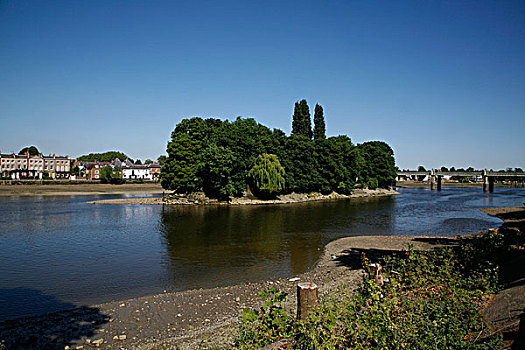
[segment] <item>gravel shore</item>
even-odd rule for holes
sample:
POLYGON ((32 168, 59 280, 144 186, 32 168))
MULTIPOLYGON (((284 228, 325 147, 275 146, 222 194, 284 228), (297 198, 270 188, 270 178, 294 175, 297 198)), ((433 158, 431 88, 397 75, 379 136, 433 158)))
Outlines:
POLYGON ((365 189, 359 189, 348 195, 339 194, 335 192, 327 195, 323 195, 318 193, 312 194, 298 194, 294 193, 280 196, 278 198, 270 200, 262 200, 251 197, 232 198, 229 202, 220 202, 206 198, 203 194, 197 195, 194 194, 186 196, 182 195, 176 196, 171 196, 164 199, 162 197, 152 198, 125 198, 102 200, 88 201, 87 204, 129 204, 152 205, 259 205, 282 204, 288 204, 315 201, 345 199, 387 196, 400 194, 394 190, 382 189, 371 190, 365 189))

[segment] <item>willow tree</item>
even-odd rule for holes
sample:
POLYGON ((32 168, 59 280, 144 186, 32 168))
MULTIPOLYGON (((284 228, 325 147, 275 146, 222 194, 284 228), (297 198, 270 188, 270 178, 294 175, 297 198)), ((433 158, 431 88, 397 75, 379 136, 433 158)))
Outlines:
POLYGON ((285 189, 285 170, 281 165, 277 156, 273 154, 262 154, 257 157, 254 165, 248 173, 248 179, 252 192, 257 196, 263 198, 271 198, 285 189))

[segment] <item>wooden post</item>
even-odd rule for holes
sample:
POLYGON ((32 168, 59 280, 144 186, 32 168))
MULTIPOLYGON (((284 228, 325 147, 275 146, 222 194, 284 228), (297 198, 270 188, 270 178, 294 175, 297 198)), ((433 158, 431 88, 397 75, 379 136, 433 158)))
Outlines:
POLYGON ((308 313, 318 305, 318 288, 316 284, 312 282, 302 282, 297 285, 297 318, 300 320, 305 319, 308 315, 308 313))
POLYGON ((370 278, 374 278, 377 284, 382 285, 383 285, 382 266, 379 264, 374 263, 369 265, 370 274, 370 278))

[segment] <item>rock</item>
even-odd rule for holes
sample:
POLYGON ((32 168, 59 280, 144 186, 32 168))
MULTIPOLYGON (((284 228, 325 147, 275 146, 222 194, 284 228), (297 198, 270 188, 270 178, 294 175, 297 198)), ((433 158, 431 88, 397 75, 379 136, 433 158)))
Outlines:
POLYGON ((236 297, 235 300, 236 302, 240 302, 240 297, 236 297))
POLYGON ((100 338, 102 339, 98 339, 91 342, 91 343, 97 347, 98 347, 104 343, 104 339, 100 338))
POLYGON ((300 280, 300 278, 298 277, 293 278, 289 279, 289 282, 294 282, 300 280))
POLYGON ((125 335, 120 335, 119 334, 118 339, 122 341, 125 340, 126 340, 127 336, 125 335))
POLYGON ((123 303, 118 306, 121 307, 121 308, 127 306, 123 303))

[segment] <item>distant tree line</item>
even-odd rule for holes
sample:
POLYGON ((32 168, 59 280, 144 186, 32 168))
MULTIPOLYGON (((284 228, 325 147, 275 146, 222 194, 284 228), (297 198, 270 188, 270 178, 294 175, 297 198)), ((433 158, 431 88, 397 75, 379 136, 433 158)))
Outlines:
POLYGON ((117 158, 121 160, 129 159, 129 157, 123 153, 118 151, 107 151, 109 152, 99 153, 91 153, 88 155, 83 155, 77 158, 78 161, 84 161, 93 162, 97 161, 103 163, 111 162, 117 158))
POLYGON ((288 136, 278 128, 272 130, 250 118, 246 119, 239 117, 233 122, 195 117, 183 120, 175 127, 167 146, 167 156, 163 161, 161 173, 161 183, 164 188, 180 193, 203 191, 209 198, 227 199, 232 196, 242 196, 248 187, 256 195, 266 197, 281 193, 300 193, 319 192, 325 194, 333 192, 349 194, 357 183, 370 188, 387 187, 394 184, 396 173, 393 151, 388 144, 380 141, 367 142, 355 146, 349 137, 344 135, 326 138, 323 108, 316 104, 314 115, 314 126, 312 131, 310 112, 306 99, 296 103, 292 119, 292 134, 288 136))

